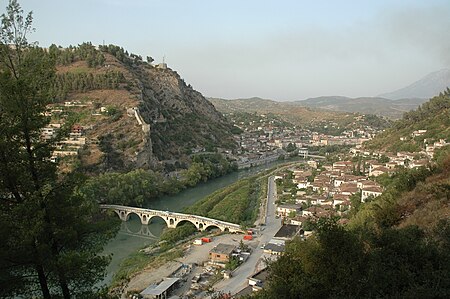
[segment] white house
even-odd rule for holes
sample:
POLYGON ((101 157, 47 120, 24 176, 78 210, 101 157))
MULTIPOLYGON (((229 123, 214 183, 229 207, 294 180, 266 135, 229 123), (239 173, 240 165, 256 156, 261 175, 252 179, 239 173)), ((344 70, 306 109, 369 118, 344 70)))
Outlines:
POLYGON ((277 215, 282 216, 280 217, 285 217, 289 216, 290 213, 294 213, 297 214, 301 212, 301 206, 297 204, 286 204, 282 205, 279 205, 277 208, 277 215))
POLYGON ((365 202, 368 197, 373 196, 371 197, 376 197, 382 194, 382 190, 383 191, 381 187, 373 186, 369 187, 367 187, 362 189, 361 194, 361 202, 365 202))

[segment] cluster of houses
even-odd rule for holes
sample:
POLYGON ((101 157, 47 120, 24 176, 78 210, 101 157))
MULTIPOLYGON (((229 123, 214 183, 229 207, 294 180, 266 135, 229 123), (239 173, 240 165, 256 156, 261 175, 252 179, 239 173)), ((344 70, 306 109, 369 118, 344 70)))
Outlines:
MULTIPOLYGON (((321 170, 317 169, 317 162, 308 161, 309 169, 293 169, 290 178, 297 189, 295 193, 290 190, 282 190, 281 196, 285 198, 285 203, 277 206, 277 215, 296 225, 302 225, 307 219, 325 217, 337 214, 345 218, 345 214, 351 209, 351 201, 349 197, 357 195, 361 202, 366 202, 382 194, 383 188, 374 179, 381 175, 391 175, 401 167, 408 168, 428 167, 434 149, 449 145, 446 141, 442 139, 427 146, 428 152, 413 153, 409 152, 398 152, 394 154, 380 151, 370 152, 355 148, 350 149, 353 156, 364 157, 357 162, 347 161, 338 161, 330 165, 322 165, 321 170)), ((286 173, 278 179, 286 180, 286 173)), ((413 134, 423 134, 423 130, 413 134)))
MULTIPOLYGON (((68 136, 56 142, 56 147, 53 151, 50 159, 52 162, 56 162, 58 158, 69 156, 74 156, 78 155, 78 151, 86 144, 86 138, 84 134, 84 127, 78 124, 74 124, 71 128, 68 136)), ((58 123, 52 123, 45 127, 41 129, 41 140, 51 140, 57 138, 57 134, 62 129, 62 125, 58 123)))
MULTIPOLYGON (((93 106, 92 101, 67 101, 63 104, 53 105, 49 105, 47 111, 43 114, 48 117, 51 117, 53 122, 48 124, 47 126, 41 129, 41 134, 40 136, 42 140, 47 141, 57 138, 58 134, 63 127, 64 119, 67 118, 69 110, 75 108, 81 108, 93 106)), ((56 147, 52 153, 50 160, 54 162, 63 157, 72 156, 77 156, 80 149, 86 145, 87 141, 86 134, 86 130, 92 129, 92 125, 88 127, 78 124, 74 124, 70 129, 69 134, 56 142, 56 147)), ((103 115, 109 111, 106 107, 98 105, 98 107, 92 110, 92 116, 103 115)))
MULTIPOLYGON (((286 154, 285 150, 290 144, 298 149, 306 149, 312 146, 345 145, 360 145, 364 142, 374 137, 379 131, 373 127, 367 126, 361 126, 354 122, 354 130, 345 130, 340 135, 336 136, 319 133, 312 130, 299 128, 280 121, 275 120, 264 114, 260 114, 259 120, 247 121, 236 121, 231 114, 231 121, 244 132, 240 136, 236 136, 236 141, 240 147, 237 157, 239 168, 244 168, 261 164, 273 161, 286 154)), ((331 122, 322 125, 325 126, 337 126, 337 124, 331 122)))
MULTIPOLYGON (((366 202, 369 198, 373 198, 382 194, 383 190, 379 184, 365 175, 353 175, 355 163, 349 161, 338 161, 329 166, 324 166, 325 170, 319 172, 315 169, 316 175, 312 178, 313 170, 294 169, 292 173, 292 182, 295 186, 297 191, 293 194, 291 190, 283 190, 281 195, 288 198, 289 203, 277 205, 277 215, 285 219, 289 219, 290 224, 301 225, 307 220, 313 218, 327 217, 336 214, 343 216, 347 211, 351 209, 351 202, 350 197, 355 194, 360 197, 360 202, 366 202)), ((375 163, 369 163, 370 167, 374 167, 375 163)), ((287 179, 284 177, 276 177, 279 179, 287 179)))

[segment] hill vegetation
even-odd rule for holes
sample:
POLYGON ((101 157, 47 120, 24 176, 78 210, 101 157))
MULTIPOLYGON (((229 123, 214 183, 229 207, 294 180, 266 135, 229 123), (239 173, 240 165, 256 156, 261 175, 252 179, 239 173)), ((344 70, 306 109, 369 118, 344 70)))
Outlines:
POLYGON ((334 96, 322 96, 324 97, 312 98, 301 101, 295 101, 299 105, 319 109, 323 109, 329 111, 333 111, 352 112, 366 114, 373 114, 387 117, 391 119, 398 119, 402 117, 402 114, 416 108, 419 105, 426 101, 426 99, 418 98, 408 98, 396 100, 392 100, 380 97, 362 97, 354 98, 334 96))
POLYGON ((194 156, 192 164, 186 169, 180 172, 179 178, 174 177, 166 178, 160 173, 149 170, 137 169, 126 173, 110 172, 91 177, 80 187, 78 191, 82 196, 90 198, 96 198, 98 202, 103 203, 136 206, 142 207, 147 202, 164 194, 175 194, 188 187, 192 187, 209 179, 215 178, 236 170, 236 165, 230 162, 219 154, 200 154, 194 156))
POLYGON ((378 135, 372 140, 365 144, 365 147, 372 150, 381 149, 393 152, 404 151, 416 152, 421 150, 423 142, 426 138, 428 144, 441 139, 450 140, 450 91, 448 88, 446 91, 435 97, 423 104, 415 110, 405 113, 403 119, 394 123, 393 127, 378 135), (419 136, 412 136, 413 132, 418 130, 426 130, 426 132, 419 136))
POLYGON ((242 118, 249 114, 260 114, 271 115, 280 121, 307 129, 310 129, 321 133, 330 134, 337 134, 351 127, 355 124, 364 126, 367 125, 383 128, 389 126, 389 121, 381 117, 374 115, 366 115, 363 117, 357 113, 349 113, 306 107, 299 104, 301 102, 279 102, 257 98, 228 100, 213 98, 208 98, 213 104, 217 110, 227 115, 232 119, 242 118))
POLYGON ((219 190, 192 205, 185 210, 185 212, 208 217, 229 222, 241 224, 243 226, 252 226, 258 216, 261 200, 266 196, 267 188, 267 175, 255 176, 241 180, 225 188, 219 190))

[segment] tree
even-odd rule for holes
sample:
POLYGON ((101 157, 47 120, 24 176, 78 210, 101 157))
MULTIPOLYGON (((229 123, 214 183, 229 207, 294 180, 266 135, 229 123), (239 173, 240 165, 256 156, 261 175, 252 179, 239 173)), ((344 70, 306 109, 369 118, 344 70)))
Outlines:
POLYGON ((289 143, 286 148, 287 153, 288 152, 292 152, 296 150, 296 145, 292 143, 289 143))
POLYGON ((73 294, 87 299, 92 293, 93 287, 102 277, 110 257, 97 255, 108 239, 114 234, 116 226, 104 215, 99 214, 98 206, 94 200, 76 194, 77 186, 83 181, 83 177, 76 173, 65 176, 57 173, 57 165, 50 161, 51 152, 54 147, 56 140, 45 141, 40 138, 41 129, 50 121, 44 114, 49 100, 49 90, 55 76, 54 61, 46 51, 27 42, 26 36, 32 29, 32 14, 23 15, 23 11, 16 0, 10 0, 5 13, 1 16, 0 49, 0 236, 0 297, 36 297, 38 288, 45 299, 55 296, 70 298, 73 294))

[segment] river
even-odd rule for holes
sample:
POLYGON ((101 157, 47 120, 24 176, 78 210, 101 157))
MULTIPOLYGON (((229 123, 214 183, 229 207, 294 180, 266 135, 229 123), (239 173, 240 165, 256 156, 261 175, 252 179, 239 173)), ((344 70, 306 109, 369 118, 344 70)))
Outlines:
MULTIPOLYGON (((126 257, 142 248, 158 241, 159 237, 166 226, 165 222, 161 219, 157 219, 148 225, 141 225, 139 218, 133 214, 128 221, 122 223, 121 228, 116 237, 107 244, 104 251, 105 254, 112 254, 112 260, 107 270, 107 276, 103 282, 109 284, 112 280, 113 275, 118 269, 121 263, 126 257)), ((251 168, 246 170, 240 170, 198 185, 192 188, 187 189, 175 195, 169 196, 164 196, 156 200, 148 201, 145 205, 146 208, 168 211, 181 212, 184 208, 193 204, 199 200, 219 189, 227 186, 241 179, 271 168, 281 163, 287 162, 282 160, 251 168)))

